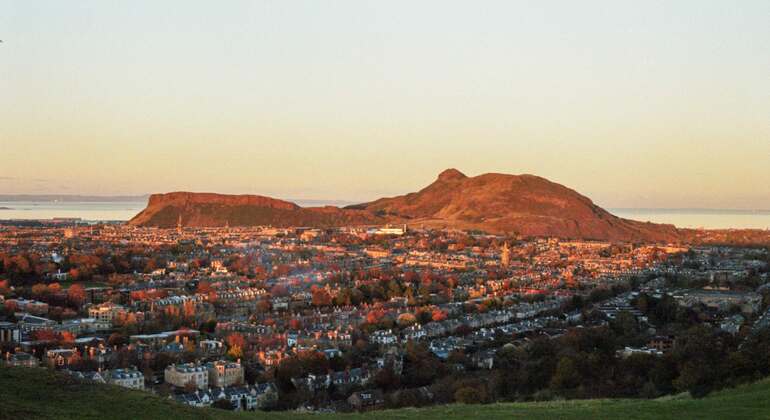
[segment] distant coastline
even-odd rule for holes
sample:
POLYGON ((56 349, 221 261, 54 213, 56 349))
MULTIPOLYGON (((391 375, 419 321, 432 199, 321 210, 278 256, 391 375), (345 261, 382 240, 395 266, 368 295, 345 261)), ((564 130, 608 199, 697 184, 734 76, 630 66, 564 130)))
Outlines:
POLYGON ((732 213, 733 214, 770 214, 770 209, 724 209, 702 208, 606 208, 613 213, 615 211, 620 212, 640 212, 661 213, 684 214, 693 213, 716 214, 732 213))
POLYGON ((664 208, 660 209, 644 208, 611 208, 607 210, 616 216, 644 222, 669 223, 681 228, 730 229, 770 229, 770 210, 728 209, 706 209, 664 208))
POLYGON ((123 196, 106 196, 84 195, 52 194, 0 194, 0 202, 130 202, 147 201, 149 195, 123 196))

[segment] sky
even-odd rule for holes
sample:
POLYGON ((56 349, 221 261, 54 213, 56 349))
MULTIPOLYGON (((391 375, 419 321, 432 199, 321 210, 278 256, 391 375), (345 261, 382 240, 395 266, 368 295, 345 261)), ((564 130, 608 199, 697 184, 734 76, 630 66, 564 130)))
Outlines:
POLYGON ((137 1, 0 1, 0 193, 128 195, 180 190, 262 194, 276 197, 360 201, 415 191, 433 181, 441 170, 454 166, 470 176, 490 172, 536 174, 568 186, 606 207, 770 209, 770 1, 464 1, 137 1))

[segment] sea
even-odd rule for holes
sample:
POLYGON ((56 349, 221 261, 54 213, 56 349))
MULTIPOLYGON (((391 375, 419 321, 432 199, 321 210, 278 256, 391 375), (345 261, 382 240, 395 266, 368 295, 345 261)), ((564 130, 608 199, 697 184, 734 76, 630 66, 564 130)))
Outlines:
MULTIPOLYGON (((130 219, 146 207, 147 199, 135 201, 0 201, 0 220, 48 220, 56 218, 78 218, 84 221, 126 221, 130 219)), ((289 200, 303 207, 332 205, 343 206, 354 203, 340 200, 289 200)))
MULTIPOLYGON (((27 220, 47 220, 55 218, 79 218, 85 221, 125 221, 130 219, 146 206, 146 200, 140 201, 94 201, 82 202, 60 201, 0 201, 0 220, 18 219, 27 220)), ((726 229, 730 228, 743 229, 770 229, 770 210, 732 210, 710 209, 649 209, 617 208, 607 210, 620 217, 646 222, 665 223, 687 228, 726 229)), ((302 206, 339 205, 351 204, 343 201, 309 200, 292 200, 302 206)))
POLYGON ((617 216, 638 221, 671 224, 681 228, 728 229, 770 229, 770 210, 688 209, 640 209, 625 208, 621 209, 608 209, 609 212, 617 216))

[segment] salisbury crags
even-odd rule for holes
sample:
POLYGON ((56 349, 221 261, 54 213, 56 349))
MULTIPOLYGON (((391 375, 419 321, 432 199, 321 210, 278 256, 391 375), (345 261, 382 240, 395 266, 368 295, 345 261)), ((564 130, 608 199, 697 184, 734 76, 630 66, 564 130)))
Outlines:
POLYGON ((153 194, 149 199, 148 206, 128 222, 136 226, 175 227, 179 221, 183 226, 198 227, 241 226, 271 225, 276 227, 305 226, 330 227, 348 225, 362 225, 383 223, 384 219, 365 211, 349 210, 331 206, 323 207, 304 208, 290 202, 257 195, 228 195, 208 193, 175 192, 164 194, 153 194))

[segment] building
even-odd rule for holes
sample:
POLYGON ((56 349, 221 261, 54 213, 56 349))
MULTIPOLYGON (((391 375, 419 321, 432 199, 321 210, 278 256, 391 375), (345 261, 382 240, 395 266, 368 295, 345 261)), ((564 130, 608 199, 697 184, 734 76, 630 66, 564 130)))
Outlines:
POLYGON ((397 335, 393 334, 392 330, 376 330, 370 337, 370 341, 382 345, 386 345, 393 344, 397 342, 397 335))
POLYGON ((107 383, 101 373, 96 371, 76 371, 66 370, 63 372, 80 381, 101 384, 105 384, 107 383))
POLYGON ((81 357, 75 349, 53 349, 46 352, 45 360, 47 365, 51 368, 68 368, 72 365, 80 361, 81 357))
POLYGON ((647 342, 647 347, 657 350, 664 353, 670 351, 674 346, 675 342, 675 338, 672 336, 655 336, 647 342))
POLYGON ((88 309, 89 317, 94 318, 100 321, 112 323, 115 317, 121 312, 126 311, 123 307, 110 302, 94 306, 93 306, 88 309))
POLYGON ((14 313, 17 320, 17 324, 21 329, 23 331, 28 333, 34 331, 45 329, 52 329, 58 324, 54 321, 49 319, 36 316, 25 313, 14 313))
POLYGON ((204 390, 198 390, 192 393, 180 394, 170 397, 181 403, 196 407, 206 407, 221 399, 228 400, 236 411, 246 410, 250 411, 258 409, 263 409, 273 407, 278 398, 278 391, 276 386, 272 383, 264 383, 249 387, 242 386, 240 387, 216 388, 204 390))
POLYGON ((18 352, 14 354, 6 353, 5 366, 12 367, 39 367, 39 360, 29 353, 18 352))
POLYGON ((134 368, 131 369, 117 369, 110 371, 107 377, 107 383, 131 389, 145 390, 145 379, 143 374, 134 368))
POLYGON ((348 403, 355 409, 359 411, 369 411, 383 408, 385 402, 383 394, 381 390, 366 390, 364 391, 354 392, 348 399, 348 403))
POLYGON ((164 378, 165 382, 176 387, 183 388, 188 384, 192 384, 199 389, 206 389, 209 385, 209 376, 208 369, 204 366, 191 363, 179 364, 169 365, 164 372, 164 378))
POLYGON ((0 322, 0 343, 15 343, 21 341, 21 330, 16 324, 8 322, 0 322))
POLYGON ((17 311, 30 313, 36 315, 45 315, 48 313, 49 305, 46 303, 34 300, 20 299, 8 299, 5 304, 14 305, 17 311))
POLYGON ((505 242, 501 250, 501 257, 500 255, 501 262, 501 266, 504 267, 509 267, 510 265, 510 248, 507 242, 505 242))
POLYGON ((388 225, 384 227, 373 229, 368 232, 369 234, 380 235, 392 235, 399 236, 403 235, 407 233, 407 227, 405 224, 401 227, 395 227, 388 225))
POLYGON ((744 324, 745 320, 743 316, 739 314, 734 315, 723 319, 720 323, 720 329, 729 333, 735 335, 739 333, 742 325, 744 324))
POLYGON ((713 290, 695 290, 687 293, 680 303, 687 306, 691 306, 698 303, 706 305, 708 307, 723 311, 727 311, 734 306, 739 307, 742 312, 752 314, 761 307, 762 297, 759 293, 751 292, 723 291, 713 290))
POLYGON ((221 361, 210 362, 206 364, 209 375, 209 385, 213 387, 229 387, 235 385, 242 385, 244 382, 244 369, 240 363, 221 361))
POLYGON ((63 320, 58 329, 62 331, 68 331, 78 335, 86 333, 91 333, 107 331, 111 329, 111 324, 109 321, 99 320, 95 318, 82 318, 78 319, 63 320))
POLYGON ((224 345, 221 341, 213 340, 201 340, 198 344, 199 351, 202 355, 209 356, 222 356, 224 353, 224 345))

